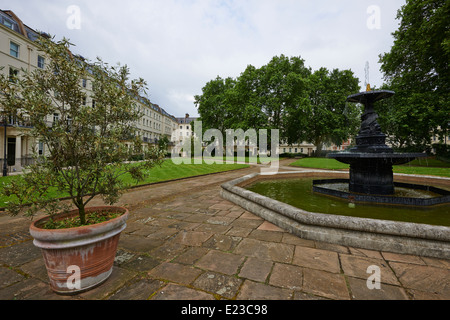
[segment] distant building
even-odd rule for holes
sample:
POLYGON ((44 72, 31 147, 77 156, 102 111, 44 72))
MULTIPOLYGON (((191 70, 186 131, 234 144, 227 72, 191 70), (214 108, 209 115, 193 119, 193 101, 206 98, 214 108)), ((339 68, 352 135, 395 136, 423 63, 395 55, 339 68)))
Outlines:
POLYGON ((187 139, 191 139, 191 137, 195 136, 193 130, 192 126, 192 122, 198 119, 199 118, 191 117, 187 114, 186 113, 185 117, 181 117, 175 118, 177 123, 175 130, 173 130, 172 135, 171 141, 175 143, 180 143, 184 140, 187 139))

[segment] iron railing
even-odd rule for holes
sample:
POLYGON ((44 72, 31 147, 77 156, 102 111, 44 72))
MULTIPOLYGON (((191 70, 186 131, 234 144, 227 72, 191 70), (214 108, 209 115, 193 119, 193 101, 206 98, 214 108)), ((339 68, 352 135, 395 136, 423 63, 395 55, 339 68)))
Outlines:
MULTIPOLYGON (((28 166, 32 165, 36 163, 36 159, 30 156, 26 156, 26 157, 17 158, 13 159, 8 159, 6 160, 7 164, 7 172, 10 173, 14 172, 19 171, 24 168, 28 166), (17 170, 20 166, 21 169, 17 170)), ((0 159, 0 166, 1 170, 3 168, 5 159, 0 159)))

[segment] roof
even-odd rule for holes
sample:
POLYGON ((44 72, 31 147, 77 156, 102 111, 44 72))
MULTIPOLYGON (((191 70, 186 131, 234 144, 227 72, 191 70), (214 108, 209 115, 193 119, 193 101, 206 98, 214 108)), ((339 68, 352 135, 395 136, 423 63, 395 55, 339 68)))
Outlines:
POLYGON ((12 30, 27 38, 32 41, 35 41, 40 35, 49 36, 45 33, 39 33, 26 25, 10 10, 0 10, 0 23, 12 30))
POLYGON ((185 118, 187 117, 178 117, 180 118, 176 118, 176 121, 180 124, 188 124, 198 119, 198 118, 191 117, 185 118))

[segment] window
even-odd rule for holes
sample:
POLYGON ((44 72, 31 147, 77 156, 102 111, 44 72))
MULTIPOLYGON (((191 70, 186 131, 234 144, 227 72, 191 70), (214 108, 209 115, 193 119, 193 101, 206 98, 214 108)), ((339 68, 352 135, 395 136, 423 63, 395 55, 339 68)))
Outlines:
POLYGON ((13 23, 10 21, 6 19, 4 19, 3 24, 7 27, 11 29, 13 29, 13 23))
POLYGON ((9 119, 8 122, 10 125, 15 125, 16 123, 16 117, 10 116, 7 118, 9 119))
POLYGON ((82 84, 83 88, 86 88, 87 86, 87 80, 86 79, 82 79, 82 84))
POLYGON ((19 45, 11 41, 10 44, 10 55, 14 57, 19 58, 19 45))
POLYGON ((19 74, 19 70, 11 67, 9 69, 9 81, 14 82, 18 81, 17 80, 17 78, 19 74))
POLYGON ((44 147, 44 145, 42 141, 39 141, 38 151, 39 155, 43 155, 44 147))
POLYGON ((92 100, 92 108, 95 108, 96 102, 95 100, 92 100))
POLYGON ((86 99, 87 101, 86 97, 83 97, 82 100, 82 104, 85 105, 86 105, 86 101, 87 103, 86 99))
POLYGON ((44 69, 45 64, 45 60, 42 56, 38 56, 38 67, 42 69, 44 69))
POLYGON ((59 114, 58 113, 54 113, 53 116, 53 122, 56 123, 59 121, 59 114))

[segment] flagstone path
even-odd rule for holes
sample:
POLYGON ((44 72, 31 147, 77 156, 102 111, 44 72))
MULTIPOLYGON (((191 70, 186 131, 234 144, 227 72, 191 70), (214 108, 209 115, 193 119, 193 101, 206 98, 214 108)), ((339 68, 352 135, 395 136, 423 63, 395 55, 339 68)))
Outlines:
MULTIPOLYGON (((29 221, 20 217, 12 218, 0 212, 0 300, 21 299, 51 300, 55 299, 76 300, 118 299, 123 300, 212 300, 219 299, 254 300, 300 300, 317 299, 354 300, 373 300, 450 299, 450 260, 431 258, 358 249, 302 239, 288 233, 220 197, 220 184, 252 172, 259 171, 259 166, 246 169, 158 184, 134 189, 124 194, 119 204, 129 208, 130 216, 126 228, 121 237, 112 275, 104 284, 92 290, 73 296, 60 296, 50 290, 40 251, 34 247, 28 231, 29 221), (367 282, 371 274, 366 271, 371 266, 377 266, 380 271, 381 289, 368 289, 367 282)), ((96 199, 93 205, 102 203, 96 199)))

